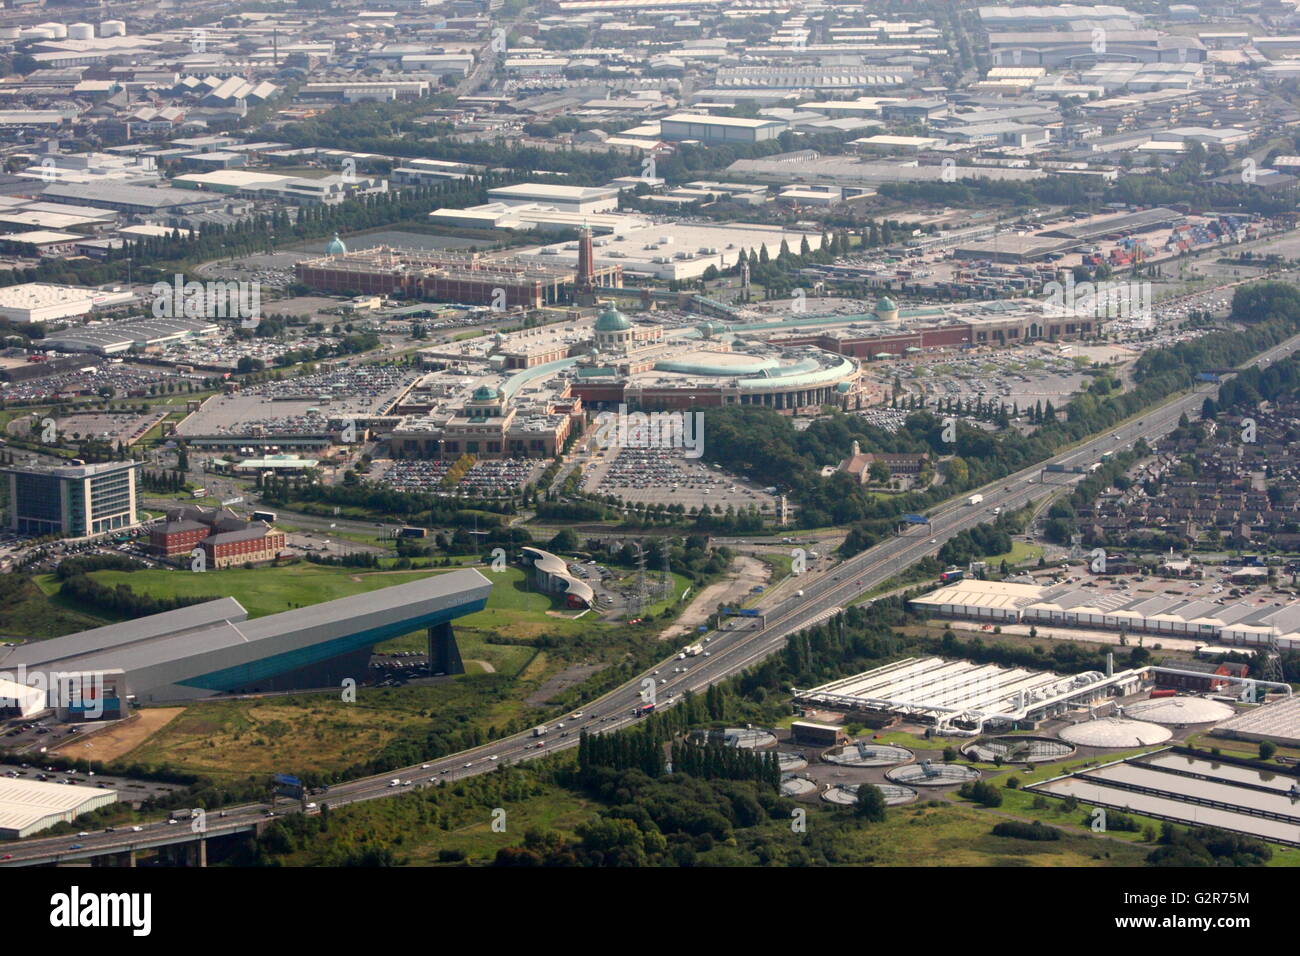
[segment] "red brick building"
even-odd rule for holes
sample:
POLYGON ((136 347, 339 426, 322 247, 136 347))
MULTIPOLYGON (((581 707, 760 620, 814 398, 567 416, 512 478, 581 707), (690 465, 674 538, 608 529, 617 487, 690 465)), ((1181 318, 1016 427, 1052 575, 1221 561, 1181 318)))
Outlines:
POLYGON ((190 553, 201 541, 213 532, 209 525, 191 520, 169 521, 150 530, 150 545, 155 552, 164 557, 172 557, 190 553))
POLYGON ((854 440, 851 455, 839 463, 838 470, 847 473, 856 478, 863 484, 868 484, 871 465, 879 461, 888 469, 891 477, 898 475, 918 475, 930 458, 925 453, 862 453, 858 442, 854 440))
POLYGON ((1173 688, 1193 693, 1201 693, 1217 691, 1228 685, 1227 681, 1214 679, 1221 676, 1246 677, 1250 671, 1248 665, 1238 662, 1230 662, 1218 663, 1202 661, 1178 662, 1175 667, 1180 670, 1203 672, 1203 676, 1192 676, 1181 674, 1156 673, 1157 686, 1163 688, 1173 688))
POLYGON ((204 550, 208 566, 212 568, 218 568, 249 563, 263 563, 273 561, 284 548, 286 539, 284 533, 271 529, 259 522, 255 522, 246 529, 219 533, 205 538, 200 545, 204 550))
POLYGON ((225 509, 206 509, 196 506, 187 506, 168 512, 166 521, 150 529, 150 546, 155 553, 165 558, 175 558, 189 555, 197 546, 203 548, 208 568, 216 568, 247 563, 262 563, 275 560, 286 543, 285 535, 263 522, 246 520, 225 509))

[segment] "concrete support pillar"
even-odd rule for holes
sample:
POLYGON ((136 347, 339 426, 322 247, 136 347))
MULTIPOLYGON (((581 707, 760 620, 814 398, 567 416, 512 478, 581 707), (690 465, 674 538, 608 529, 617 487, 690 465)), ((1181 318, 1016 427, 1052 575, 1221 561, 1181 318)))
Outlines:
POLYGON ((137 859, 136 850, 133 848, 126 853, 126 867, 133 868, 137 867, 137 859))
POLYGON ((197 865, 202 868, 207 868, 207 855, 206 838, 201 837, 198 841, 196 851, 197 861, 197 865))
POLYGON ((464 666, 450 622, 445 622, 428 629, 428 654, 431 673, 459 674, 464 672, 464 666))

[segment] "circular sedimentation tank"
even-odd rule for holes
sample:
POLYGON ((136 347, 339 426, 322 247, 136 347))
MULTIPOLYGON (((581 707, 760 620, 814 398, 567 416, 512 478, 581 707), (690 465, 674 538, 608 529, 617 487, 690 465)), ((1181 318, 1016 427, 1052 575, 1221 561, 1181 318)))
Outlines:
POLYGON ((794 797, 806 795, 815 791, 817 787, 816 783, 806 778, 793 775, 787 775, 782 778, 780 785, 781 796, 794 797))
POLYGON ((1075 745, 1102 748, 1127 748, 1162 743, 1170 739, 1172 732, 1161 725, 1141 720, 1108 717, 1079 723, 1063 729, 1059 735, 1062 740, 1075 745))
POLYGON ((843 806, 850 806, 856 803, 859 786, 874 786, 882 792, 887 806, 895 806, 911 802, 917 798, 917 791, 909 787, 892 784, 868 784, 843 784, 830 787, 820 795, 824 801, 843 806))
POLYGON ((865 767, 892 766, 909 762, 914 759, 914 754, 906 748, 888 745, 863 742, 844 746, 826 752, 821 758, 826 762, 842 766, 865 767))
POLYGON ((759 728, 726 728, 724 732, 726 745, 746 749, 753 749, 771 746, 777 742, 777 738, 771 731, 759 728))
POLYGON ((1224 703, 1197 697, 1174 697, 1148 699, 1125 707, 1125 714, 1134 718, 1159 724, 1173 725, 1215 723, 1231 717, 1235 712, 1232 707, 1224 703))
POLYGON ((1064 741, 1046 737, 1011 735, 1005 735, 980 739, 963 747, 961 752, 969 758, 983 762, 996 763, 999 757, 1006 763, 1026 763, 1047 762, 1067 758, 1076 752, 1076 748, 1064 741))
POLYGON ((916 799, 917 791, 909 787, 893 784, 873 784, 884 793, 886 805, 893 806, 907 803, 916 799))
POLYGON ((910 787, 923 786, 929 787, 957 785, 978 779, 982 775, 978 769, 960 764, 926 762, 919 764, 911 764, 893 768, 885 774, 890 781, 910 787))
POLYGON ((803 769, 807 767, 808 763, 807 759, 800 754, 794 753, 778 752, 779 768, 783 773, 787 773, 803 769))

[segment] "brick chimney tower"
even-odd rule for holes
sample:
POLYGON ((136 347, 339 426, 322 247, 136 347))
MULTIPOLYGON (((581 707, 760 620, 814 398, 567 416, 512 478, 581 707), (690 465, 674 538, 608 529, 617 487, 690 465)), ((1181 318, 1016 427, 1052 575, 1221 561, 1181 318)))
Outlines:
POLYGON ((579 304, 586 305, 595 304, 594 257, 592 233, 589 227, 584 226, 580 234, 578 262, 575 291, 575 301, 579 304))

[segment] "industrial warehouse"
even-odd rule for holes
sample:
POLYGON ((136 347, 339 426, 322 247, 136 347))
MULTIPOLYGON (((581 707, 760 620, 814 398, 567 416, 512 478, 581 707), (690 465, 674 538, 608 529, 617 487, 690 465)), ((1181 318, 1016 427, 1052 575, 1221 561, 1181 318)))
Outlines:
POLYGON ((220 325, 209 319, 172 318, 168 319, 144 319, 92 326, 75 326, 48 334, 42 342, 42 347, 57 352, 87 352, 105 356, 119 355, 133 350, 145 353, 155 353, 166 346, 191 340, 214 338, 220 331, 220 325))
POLYGON ((989 726, 1033 727, 1040 721, 1117 696, 1134 693, 1144 680, 1141 669, 1103 674, 1094 670, 1066 677, 1054 673, 931 658, 909 658, 866 672, 794 693, 795 699, 802 703, 888 717, 899 716, 933 728, 938 733, 980 734, 989 726))
POLYGON ((115 790, 75 785, 64 785, 48 782, 0 777, 0 839, 19 839, 36 833, 60 822, 70 822, 81 815, 116 802, 118 796, 115 790))
POLYGON ((1165 635, 1225 644, 1257 647, 1273 644, 1282 649, 1300 648, 1300 604, 1280 607, 1243 603, 1221 604, 1205 599, 1159 595, 1144 597, 1065 584, 1046 586, 966 579, 912 599, 911 604, 928 614, 1002 624, 1021 623, 1165 635))
POLYGON ((146 703, 207 697, 218 694, 339 686, 341 680, 366 674, 373 645, 386 639, 428 629, 432 669, 449 674, 463 670, 450 621, 483 609, 492 585, 476 570, 464 568, 383 589, 250 620, 247 611, 234 598, 223 598, 134 620, 12 648, 0 659, 1 678, 49 688, 52 708, 64 712, 84 698, 81 688, 105 675, 120 676, 113 704, 95 708, 109 716, 122 709, 121 700, 146 703))

